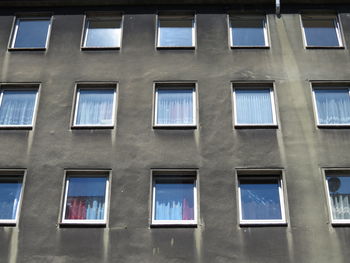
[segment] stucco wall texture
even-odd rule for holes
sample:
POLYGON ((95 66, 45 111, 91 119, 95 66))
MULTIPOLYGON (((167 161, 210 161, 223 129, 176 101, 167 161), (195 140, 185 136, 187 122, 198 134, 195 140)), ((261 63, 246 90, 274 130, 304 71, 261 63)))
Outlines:
POLYGON ((310 80, 349 81, 350 56, 348 47, 350 40, 350 6, 338 10, 344 36, 345 48, 306 50, 303 45, 299 13, 284 14, 279 18, 273 13, 267 13, 271 47, 267 49, 230 49, 228 41, 227 12, 201 12, 201 6, 192 9, 196 11, 197 33, 197 45, 195 50, 155 50, 156 8, 144 12, 139 8, 124 9, 122 45, 120 51, 80 51, 80 44, 85 10, 50 9, 53 13, 51 37, 47 51, 8 51, 7 47, 16 10, 2 9, 0 19, 0 83, 41 83, 39 102, 35 125, 32 130, 0 130, 0 169, 21 168, 27 171, 18 226, 0 226, 0 262, 22 262, 29 263, 52 262, 56 263, 137 262, 166 263, 194 262, 221 263, 232 262, 267 263, 296 262, 301 263, 350 262, 350 230, 347 226, 333 227, 330 222, 325 189, 325 180, 321 170, 326 167, 350 167, 350 129, 320 129, 315 126, 310 80), (152 168, 198 168, 199 196, 199 221, 197 228, 150 228, 150 194, 151 172, 152 168), (108 223, 105 228, 61 228, 58 223, 65 169, 112 169, 111 194, 108 223), (236 168, 279 168, 284 170, 288 226, 240 227, 238 217, 236 168), (152 128, 153 85, 154 81, 196 81, 198 97, 198 127, 193 130, 156 130, 152 128), (118 82, 116 128, 104 130, 71 130, 71 120, 75 83, 80 82, 118 82), (232 81, 273 81, 277 103, 278 129, 237 129, 233 128, 232 81))

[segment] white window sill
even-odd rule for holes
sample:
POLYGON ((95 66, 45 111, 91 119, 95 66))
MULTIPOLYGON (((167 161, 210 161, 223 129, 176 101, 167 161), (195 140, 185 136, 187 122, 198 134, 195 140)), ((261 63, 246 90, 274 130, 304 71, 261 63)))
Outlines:
POLYGON ((309 49, 345 49, 345 47, 343 46, 307 46, 304 48, 309 49))
POLYGON ((92 50, 120 50, 120 46, 110 47, 85 47, 83 47, 82 45, 81 50, 85 51, 92 50))
POLYGON ((157 49, 195 49, 195 46, 157 46, 157 49))
POLYGON ((17 130, 32 130, 33 128, 33 126, 31 125, 0 125, 0 130, 2 129, 17 130))
POLYGON ((270 49, 270 46, 231 46, 231 49, 270 49))
POLYGON ((70 128, 72 129, 113 129, 114 127, 114 125, 75 125, 70 128))
POLYGON ((184 125, 178 124, 180 125, 153 125, 153 129, 196 129, 197 127, 197 125, 184 125))
POLYGON ((157 221, 154 221, 151 223, 151 227, 197 227, 197 222, 194 220, 188 220, 184 221, 178 220, 161 220, 157 221))
POLYGON ((341 128, 348 129, 350 128, 350 124, 318 124, 317 127, 321 129, 328 129, 326 128, 331 129, 337 129, 341 128))
POLYGON ((286 221, 282 220, 271 221, 271 220, 249 220, 245 221, 241 221, 240 223, 240 226, 286 226, 288 225, 286 221))
POLYGON ((9 50, 7 51, 45 51, 48 49, 45 47, 32 47, 20 48, 12 47, 7 49, 9 50))
POLYGON ((235 124, 235 128, 238 129, 277 129, 278 127, 278 125, 276 124, 235 124))

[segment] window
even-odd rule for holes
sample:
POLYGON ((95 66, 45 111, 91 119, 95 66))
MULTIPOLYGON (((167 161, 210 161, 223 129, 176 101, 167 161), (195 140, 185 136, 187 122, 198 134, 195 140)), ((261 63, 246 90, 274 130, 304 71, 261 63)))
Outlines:
POLYGON ((47 47, 49 36, 51 24, 51 17, 22 17, 16 19, 12 37, 11 46, 12 49, 46 49, 47 47))
POLYGON ((0 100, 0 127, 27 127, 29 128, 33 126, 34 112, 35 112, 37 97, 38 90, 37 89, 17 87, 8 87, 4 86, 5 88, 1 89, 0 100))
POLYGON ((350 170, 344 171, 339 171, 331 170, 326 172, 326 176, 327 194, 329 203, 331 219, 333 224, 350 224, 350 170))
POLYGON ((188 16, 159 16, 158 23, 158 37, 157 48, 195 48, 195 20, 193 14, 188 16))
POLYGON ((160 84, 156 85, 155 98, 155 127, 196 127, 196 101, 195 88, 193 84, 160 84))
POLYGON ((109 179, 108 172, 96 171, 86 171, 79 172, 73 171, 75 172, 68 172, 66 180, 64 199, 64 204, 62 213, 62 223, 72 224, 70 223, 87 224, 105 224, 107 219, 108 198, 109 186, 109 179))
POLYGON ((189 171, 178 171, 164 172, 158 171, 153 173, 152 214, 152 225, 197 225, 197 197, 196 176, 195 172, 189 171))
POLYGON ((274 175, 264 175, 256 174, 258 175, 239 176, 238 181, 239 181, 238 192, 239 198, 240 220, 240 224, 285 224, 286 222, 284 208, 283 187, 281 177, 274 175))
POLYGON ((340 31, 340 27, 339 22, 336 16, 321 16, 323 15, 315 16, 303 15, 302 18, 303 29, 304 35, 305 45, 307 48, 318 47, 328 48, 335 47, 342 47, 343 45, 340 31))
POLYGON ((121 17, 105 16, 99 17, 86 17, 85 30, 82 48, 119 48, 121 44, 121 17))
POLYGON ((238 84, 234 86, 234 103, 235 126, 277 126, 277 121, 275 107, 273 90, 270 84, 238 84))
POLYGON ((313 93, 316 106, 316 112, 317 124, 320 126, 343 126, 350 125, 350 97, 349 90, 346 86, 330 85, 324 84, 326 85, 314 85, 313 93))
POLYGON ((18 218, 20 203, 21 203, 22 191, 23 177, 18 175, 18 173, 10 172, 1 172, 0 181, 0 224, 16 224, 18 218))
POLYGON ((116 92, 115 85, 98 85, 100 84, 92 85, 82 85, 78 85, 76 100, 76 106, 74 120, 74 127, 114 127, 116 92))
POLYGON ((265 16, 230 16, 230 35, 231 47, 268 47, 269 45, 268 38, 268 34, 266 18, 265 16))

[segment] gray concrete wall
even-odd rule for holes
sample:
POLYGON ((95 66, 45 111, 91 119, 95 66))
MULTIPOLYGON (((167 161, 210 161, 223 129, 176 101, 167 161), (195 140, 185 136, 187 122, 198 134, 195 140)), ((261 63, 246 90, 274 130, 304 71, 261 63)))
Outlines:
MULTIPOLYGON (((310 80, 349 80, 350 57, 348 48, 336 50, 306 50, 303 46, 299 14, 284 14, 279 19, 273 14, 268 15, 271 49, 230 49, 228 45, 227 15, 223 12, 203 13, 197 8, 197 48, 193 50, 156 50, 154 45, 156 17, 155 13, 129 9, 124 16, 122 47, 120 51, 80 51, 80 43, 83 21, 83 10, 74 14, 60 10, 55 13, 48 51, 6 51, 13 21, 13 10, 4 11, 0 19, 0 83, 37 82, 42 83, 36 122, 33 130, 0 130, 0 168, 26 168, 27 174, 19 223, 17 227, 0 227, 0 262, 23 262, 28 263, 51 262, 59 263, 68 262, 148 262, 206 262, 210 263, 243 262, 276 263, 287 262, 310 263, 330 262, 339 263, 349 262, 350 231, 348 227, 331 227, 321 167, 349 167, 350 130, 346 129, 318 129, 315 124, 311 93, 310 80), (150 172, 151 168, 195 168, 199 170, 200 207, 198 228, 150 228, 149 208, 150 172), (111 198, 109 222, 107 228, 59 228, 58 224, 64 169, 92 169, 103 168, 112 170, 111 198), (287 226, 271 227, 239 227, 235 172, 237 168, 279 168, 284 169, 289 218, 287 226), (153 81, 192 80, 198 82, 199 124, 196 130, 152 130, 152 109, 153 81), (70 122, 76 81, 118 81, 117 127, 111 130, 70 130, 70 122), (232 81, 275 81, 275 91, 278 105, 279 129, 234 129, 232 122, 232 81)), ((350 10, 339 10, 347 46, 350 42, 350 10)))

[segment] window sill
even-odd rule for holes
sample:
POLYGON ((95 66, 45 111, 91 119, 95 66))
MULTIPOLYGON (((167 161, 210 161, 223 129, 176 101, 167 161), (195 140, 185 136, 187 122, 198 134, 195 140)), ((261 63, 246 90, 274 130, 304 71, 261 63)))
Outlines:
POLYGON ((350 124, 328 124, 330 125, 324 124, 320 124, 316 126, 320 129, 350 129, 350 124))
POLYGON ((92 129, 114 129, 114 126, 112 125, 104 126, 100 126, 102 125, 98 126, 87 125, 85 126, 71 126, 71 129, 74 130, 92 129))
POLYGON ((169 50, 173 49, 177 49, 182 50, 180 49, 187 50, 194 50, 195 48, 195 46, 157 46, 157 50, 164 50, 171 49, 169 50))
POLYGON ((106 50, 120 50, 120 47, 81 47, 81 50, 84 51, 90 51, 103 50, 101 51, 106 50))
POLYGON ((343 46, 307 46, 304 48, 309 49, 345 49, 345 47, 343 46))
POLYGON ((255 221, 253 222, 240 222, 240 226, 243 227, 253 227, 270 226, 286 226, 289 224, 285 221, 277 222, 263 222, 255 221))
POLYGON ((249 124, 245 125, 237 125, 237 123, 234 127, 236 128, 234 129, 278 129, 278 125, 277 124, 273 124, 269 125, 268 124, 264 125, 259 125, 255 124, 247 125, 249 124))
POLYGON ((337 227, 346 226, 350 226, 350 220, 346 220, 346 222, 344 219, 344 222, 338 221, 334 221, 330 224, 332 224, 332 226, 337 227))
POLYGON ((270 46, 231 46, 231 49, 270 49, 270 46))
POLYGON ((83 222, 79 221, 81 222, 63 222, 59 223, 59 227, 62 228, 106 228, 107 223, 105 222, 97 223, 87 222, 83 222))
POLYGON ((8 48, 8 51, 45 51, 48 49, 45 47, 35 47, 37 48, 33 47, 34 48, 27 47, 29 48, 8 48))
POLYGON ((186 129, 195 129, 198 127, 195 125, 155 125, 154 124, 153 129, 183 129, 181 130, 186 129))
POLYGON ((0 125, 0 130, 32 130, 33 128, 33 126, 17 126, 13 125, 5 126, 0 125))
POLYGON ((0 221, 0 227, 14 227, 18 224, 17 223, 16 221, 10 221, 2 220, 4 221, 0 221))
POLYGON ((153 223, 149 226, 152 228, 197 228, 197 223, 169 223, 165 224, 161 223, 153 223))

